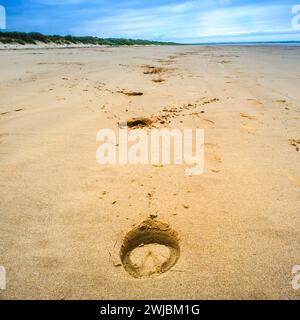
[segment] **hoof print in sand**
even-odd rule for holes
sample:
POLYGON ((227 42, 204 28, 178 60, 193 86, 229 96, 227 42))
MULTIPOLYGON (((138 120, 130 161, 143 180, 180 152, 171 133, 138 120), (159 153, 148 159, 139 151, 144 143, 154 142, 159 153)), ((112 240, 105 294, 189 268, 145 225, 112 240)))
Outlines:
POLYGON ((143 92, 134 92, 122 90, 123 91, 119 91, 117 92, 128 96, 130 97, 133 96, 143 96, 143 92))
POLYGON ((165 80, 160 78, 158 79, 153 79, 152 81, 155 83, 160 83, 165 82, 165 80))
POLYGON ((126 126, 132 129, 137 129, 147 127, 151 127, 152 123, 153 125, 153 120, 148 118, 140 117, 136 118, 135 118, 128 120, 126 121, 128 122, 119 122, 119 127, 126 127, 126 126))
POLYGON ((147 75, 160 74, 169 70, 167 68, 151 66, 142 66, 145 68, 144 73, 145 74, 147 75))
POLYGON ((158 276, 170 270, 177 262, 180 255, 179 238, 177 232, 171 229, 168 224, 149 218, 136 227, 127 234, 123 242, 120 252, 120 257, 124 268, 128 274, 135 278, 143 278, 147 277, 158 276))
POLYGON ((300 139, 289 139, 290 145, 293 145, 291 146, 295 147, 296 151, 299 152, 300 148, 300 139))

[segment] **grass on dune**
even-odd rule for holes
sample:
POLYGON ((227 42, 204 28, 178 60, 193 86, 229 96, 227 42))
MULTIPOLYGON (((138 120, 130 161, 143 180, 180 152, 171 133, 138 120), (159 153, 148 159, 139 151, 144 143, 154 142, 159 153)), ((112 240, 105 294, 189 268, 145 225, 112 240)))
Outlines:
POLYGON ((0 32, 0 43, 9 44, 13 44, 15 43, 23 45, 28 44, 36 44, 40 42, 47 44, 52 43, 63 45, 81 44, 86 45, 108 45, 113 46, 136 45, 173 45, 176 43, 168 42, 153 41, 145 40, 141 40, 110 38, 101 38, 88 36, 80 37, 73 36, 69 35, 65 36, 55 35, 45 35, 40 33, 34 32, 29 33, 19 32, 0 32))

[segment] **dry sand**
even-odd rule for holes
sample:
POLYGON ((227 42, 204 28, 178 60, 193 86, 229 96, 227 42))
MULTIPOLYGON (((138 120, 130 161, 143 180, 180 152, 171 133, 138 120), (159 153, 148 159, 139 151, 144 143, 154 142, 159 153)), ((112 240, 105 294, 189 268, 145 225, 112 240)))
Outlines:
MULTIPOLYGON (((0 292, 0 299, 230 299, 299 299, 300 292, 291 288, 292 267, 300 263, 300 154, 299 150, 300 128, 300 47, 268 46, 181 46, 177 47, 151 47, 6 50, 0 52, 0 261, 7 271, 7 290, 0 292), (118 128, 118 120, 164 114, 166 121, 160 128, 205 128, 205 170, 202 176, 190 177, 184 175, 184 166, 100 166, 96 161, 96 132, 102 128, 118 128), (151 215, 170 226, 180 239, 177 263, 160 276, 135 279, 122 267, 119 252, 126 234, 151 215), (164 109, 173 111, 170 116, 164 109)), ((141 247, 131 257, 138 262, 146 249, 141 247)), ((166 254, 164 248, 155 248, 159 258, 166 254)))

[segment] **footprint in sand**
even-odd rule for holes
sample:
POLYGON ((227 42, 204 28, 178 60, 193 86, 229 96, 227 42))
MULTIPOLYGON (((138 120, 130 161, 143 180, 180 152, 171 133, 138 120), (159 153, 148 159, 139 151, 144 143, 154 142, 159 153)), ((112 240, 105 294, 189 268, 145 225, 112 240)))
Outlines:
POLYGON ((180 253, 179 240, 177 232, 171 229, 168 224, 155 220, 155 216, 152 217, 143 222, 127 234, 120 251, 120 259, 125 270, 134 278, 142 278, 146 277, 157 276, 171 269, 178 261, 180 253))
POLYGON ((215 122, 209 119, 200 119, 200 124, 199 124, 201 128, 206 129, 211 129, 216 127, 215 124, 215 122))
POLYGON ((131 91, 122 90, 120 91, 116 91, 119 93, 123 94, 127 96, 143 96, 143 92, 139 92, 131 91))
POLYGON ((263 107, 264 104, 260 101, 257 99, 253 98, 249 98, 248 101, 252 102, 256 107, 263 107))
MULTIPOLYGON (((2 116, 6 115, 10 113, 11 112, 8 111, 0 113, 0 116, 2 116)), ((23 108, 17 108, 19 109, 15 109, 14 112, 18 112, 23 111, 23 108)))
POLYGON ((206 156, 205 157, 205 167, 211 171, 211 172, 215 173, 219 173, 221 170, 222 159, 216 154, 214 153, 207 152, 206 156))
POLYGON ((244 113, 240 113, 240 115, 242 118, 246 118, 250 120, 256 120, 258 119, 254 116, 248 115, 244 113))
POLYGON ((207 169, 214 173, 219 173, 221 170, 222 159, 216 153, 216 149, 220 147, 219 146, 217 143, 205 143, 205 165, 207 169))
MULTIPOLYGON (((244 123, 243 124, 240 129, 241 132, 244 133, 250 134, 254 134, 256 130, 255 128, 244 123)), ((240 113, 240 117, 243 118, 247 119, 251 121, 258 121, 256 117, 251 115, 249 115, 245 113, 240 113)))
POLYGON ((283 104, 287 103, 288 102, 284 99, 279 99, 275 101, 275 102, 283 104))
POLYGON ((152 79, 153 82, 156 83, 161 83, 166 81, 167 80, 160 78, 162 77, 160 77, 156 79, 152 79))
POLYGON ((169 69, 162 67, 158 67, 147 65, 142 67, 145 68, 145 69, 143 73, 146 75, 160 74, 167 71, 169 69))
POLYGON ((291 146, 295 147, 296 151, 298 152, 300 149, 300 139, 289 139, 289 142, 291 146))
POLYGON ((124 128, 128 127, 131 129, 138 129, 146 127, 151 127, 154 121, 152 119, 143 117, 136 117, 138 118, 133 118, 123 122, 124 121, 120 121, 118 124, 119 128, 124 128))

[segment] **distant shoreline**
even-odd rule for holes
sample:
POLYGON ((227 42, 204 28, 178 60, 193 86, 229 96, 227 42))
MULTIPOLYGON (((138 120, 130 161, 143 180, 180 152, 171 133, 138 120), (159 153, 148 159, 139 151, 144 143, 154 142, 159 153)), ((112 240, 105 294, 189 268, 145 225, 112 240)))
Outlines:
MULTIPOLYGON (((108 46, 110 45, 79 45, 81 44, 73 45, 60 45, 53 43, 44 44, 42 43, 20 45, 22 44, 4 44, 0 42, 0 51, 11 50, 42 50, 65 49, 89 49, 93 48, 96 49, 100 49, 126 47, 158 47, 163 46, 158 44, 138 45, 108 46)), ((216 43, 194 44, 181 44, 181 46, 230 46, 258 46, 256 47, 263 46, 276 47, 280 46, 285 47, 283 46, 290 47, 300 47, 300 43, 286 43, 282 42, 274 43, 265 43, 262 42, 258 43, 216 43)), ((179 46, 175 44, 169 46, 179 46)))
POLYGON ((281 46, 300 46, 300 41, 255 41, 233 42, 213 42, 191 43, 181 43, 136 39, 114 38, 103 38, 88 36, 74 36, 68 35, 64 36, 58 35, 46 35, 36 32, 24 33, 26 32, 4 32, 0 31, 0 50, 38 49, 51 49, 82 48, 95 48, 129 46, 206 46, 281 46))
POLYGON ((295 46, 300 45, 300 41, 269 41, 261 42, 258 41, 254 42, 212 42, 200 43, 186 44, 189 45, 297 45, 295 46))
POLYGON ((97 45, 78 45, 80 44, 74 45, 59 45, 54 43, 44 44, 38 43, 34 45, 32 44, 28 44, 22 45, 14 43, 15 44, 4 44, 0 42, 0 50, 23 50, 38 49, 36 50, 47 49, 49 50, 54 49, 80 49, 80 48, 84 49, 93 48, 97 49, 124 47, 133 47, 154 46, 160 46, 158 45, 141 45, 121 46, 97 45))

